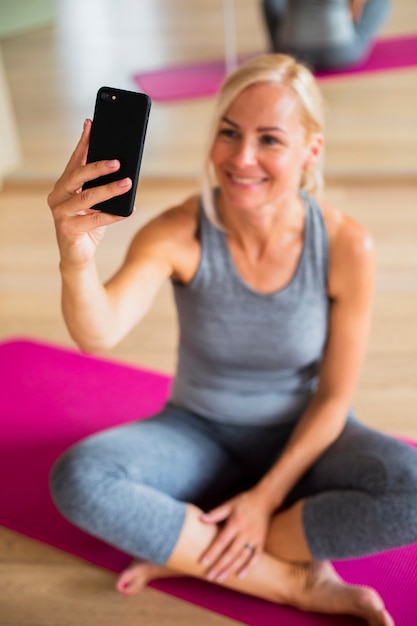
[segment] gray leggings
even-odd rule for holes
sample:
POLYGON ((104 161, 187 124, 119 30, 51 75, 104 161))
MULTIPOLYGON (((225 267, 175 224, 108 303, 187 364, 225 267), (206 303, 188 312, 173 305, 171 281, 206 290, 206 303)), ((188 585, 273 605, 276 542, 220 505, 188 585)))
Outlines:
MULTIPOLYGON (((84 530, 129 554, 159 564, 166 563, 177 541, 183 525, 186 502, 191 502, 206 510, 256 483, 271 466, 284 448, 294 423, 264 428, 219 424, 169 405, 161 413, 151 419, 134 422, 93 435, 71 448, 56 463, 51 476, 52 494, 57 507, 65 517, 84 530)), ((350 417, 343 433, 322 456, 291 493, 287 505, 306 497, 303 523, 309 547, 315 559, 344 559, 370 554, 417 541, 417 450, 365 427, 350 417)))
POLYGON ((352 23, 348 9, 343 11, 343 5, 350 5, 350 0, 261 0, 264 19, 273 51, 290 54, 314 69, 333 69, 346 67, 359 62, 366 56, 373 41, 389 17, 391 6, 391 0, 367 0, 358 23, 352 23), (348 41, 338 41, 339 34, 350 28, 352 35, 348 41), (292 40, 291 33, 295 29, 304 33, 303 41, 299 40, 300 32, 296 41, 292 40), (320 44, 309 45, 310 40, 319 40, 320 44), (340 12, 340 20, 336 19, 340 12))

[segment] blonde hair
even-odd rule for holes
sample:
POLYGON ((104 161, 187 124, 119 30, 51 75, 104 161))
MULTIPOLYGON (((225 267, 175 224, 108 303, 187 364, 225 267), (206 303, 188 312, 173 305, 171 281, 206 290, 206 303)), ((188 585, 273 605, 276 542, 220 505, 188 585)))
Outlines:
MULTIPOLYGON (((319 133, 323 131, 324 121, 323 100, 315 78, 307 67, 299 63, 290 55, 273 53, 259 56, 248 61, 227 77, 219 92, 208 137, 206 156, 203 173, 202 186, 202 198, 205 211, 208 217, 216 226, 221 227, 214 204, 213 191, 214 177, 210 161, 210 153, 217 133, 219 122, 232 102, 243 90, 260 83, 289 86, 298 98, 300 106, 302 123, 305 129, 307 141, 314 133, 319 133)), ((314 196, 319 196, 323 186, 322 157, 312 167, 304 171, 300 183, 300 189, 314 196)))

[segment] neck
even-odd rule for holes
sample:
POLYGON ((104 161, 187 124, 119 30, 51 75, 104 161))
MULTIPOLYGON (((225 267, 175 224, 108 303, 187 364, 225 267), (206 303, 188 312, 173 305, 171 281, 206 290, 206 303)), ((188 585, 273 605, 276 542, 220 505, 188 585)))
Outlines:
POLYGON ((293 234, 303 229, 304 223, 304 206, 298 195, 287 198, 282 198, 277 202, 252 210, 240 210, 235 207, 229 207, 220 193, 218 200, 218 210, 227 235, 244 248, 249 245, 264 248, 271 241, 284 237, 288 234, 293 234))

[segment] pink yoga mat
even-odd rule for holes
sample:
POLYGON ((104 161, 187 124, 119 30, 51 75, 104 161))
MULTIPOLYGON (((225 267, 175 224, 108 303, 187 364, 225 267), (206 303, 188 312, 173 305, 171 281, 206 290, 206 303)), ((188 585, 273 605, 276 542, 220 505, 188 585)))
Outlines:
MULTIPOLYGON (((225 77, 225 64, 224 59, 204 62, 187 64, 138 73, 133 77, 138 88, 149 95, 156 102, 165 102, 207 97, 211 96, 216 93, 225 77)), ((366 61, 358 65, 345 69, 317 73, 317 77, 321 80, 326 80, 361 73, 366 73, 417 66, 417 35, 412 34, 407 36, 395 37, 378 40, 374 45, 366 61)))
MULTIPOLYGON (((52 463, 68 446, 89 434, 120 423, 149 416, 163 406, 169 391, 170 379, 166 376, 103 359, 88 357, 73 351, 24 339, 0 343, 0 524, 15 531, 53 546, 114 572, 120 571, 130 560, 128 556, 78 530, 63 519, 53 506, 48 492, 48 476, 52 463)), ((189 577, 151 583, 155 588, 252 626, 352 626, 364 623, 357 619, 306 614, 224 589, 189 577)), ((381 593, 398 626, 417 626, 417 544, 373 557, 334 564, 341 575, 349 582, 373 586, 381 593)))

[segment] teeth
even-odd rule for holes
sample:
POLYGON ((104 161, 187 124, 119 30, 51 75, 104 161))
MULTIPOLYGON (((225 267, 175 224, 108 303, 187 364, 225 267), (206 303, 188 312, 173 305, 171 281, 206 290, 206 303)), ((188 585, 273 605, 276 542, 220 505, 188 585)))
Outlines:
POLYGON ((236 182, 240 184, 248 184, 246 185, 252 184, 256 184, 262 182, 262 178, 241 178, 243 177, 232 176, 232 179, 236 182))

